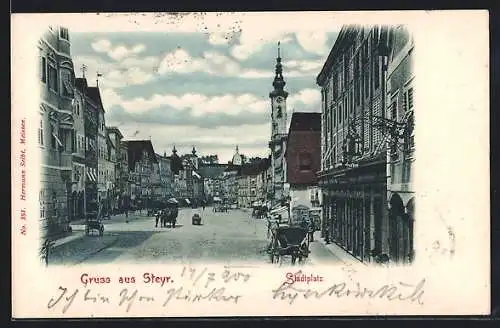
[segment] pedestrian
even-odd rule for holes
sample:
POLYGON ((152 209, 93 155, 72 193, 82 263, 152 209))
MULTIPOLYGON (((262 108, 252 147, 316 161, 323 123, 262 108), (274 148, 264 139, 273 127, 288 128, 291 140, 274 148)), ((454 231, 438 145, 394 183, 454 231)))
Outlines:
POLYGON ((204 199, 202 202, 202 206, 203 212, 205 210, 205 206, 206 206, 204 199))
POLYGON ((126 222, 127 223, 129 223, 128 216, 128 208, 126 205, 124 209, 125 210, 126 222))

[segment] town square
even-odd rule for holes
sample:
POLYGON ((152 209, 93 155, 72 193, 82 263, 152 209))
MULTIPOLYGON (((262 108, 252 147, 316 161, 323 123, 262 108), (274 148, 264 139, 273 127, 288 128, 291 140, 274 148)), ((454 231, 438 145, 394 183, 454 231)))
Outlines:
POLYGON ((307 265, 345 263, 384 264, 388 263, 411 264, 414 258, 414 195, 412 167, 415 160, 413 64, 413 37, 405 25, 335 25, 325 17, 324 29, 314 33, 297 30, 286 20, 278 30, 256 35, 244 27, 231 27, 222 32, 203 32, 203 26, 191 31, 180 30, 166 33, 104 31, 97 33, 78 31, 62 26, 48 26, 38 42, 40 99, 37 141, 42 160, 39 192, 41 241, 40 254, 46 265, 71 265, 119 262, 126 263, 256 262, 277 265, 300 263, 307 265))

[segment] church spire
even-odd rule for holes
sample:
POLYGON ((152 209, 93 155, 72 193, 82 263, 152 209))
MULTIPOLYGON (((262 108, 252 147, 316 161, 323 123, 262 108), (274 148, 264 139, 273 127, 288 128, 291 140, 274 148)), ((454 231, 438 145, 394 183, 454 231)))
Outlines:
POLYGON ((175 145, 173 147, 172 153, 174 154, 178 153, 177 152, 175 145))
POLYGON ((272 85, 273 85, 275 91, 283 91, 284 87, 286 84, 283 77, 283 68, 281 63, 282 57, 281 59, 280 48, 280 42, 278 42, 277 54, 275 70, 275 75, 274 80, 272 85))

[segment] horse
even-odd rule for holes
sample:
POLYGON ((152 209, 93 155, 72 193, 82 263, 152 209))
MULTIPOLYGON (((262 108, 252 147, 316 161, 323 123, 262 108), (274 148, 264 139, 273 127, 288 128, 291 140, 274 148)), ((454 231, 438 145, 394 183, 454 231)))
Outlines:
POLYGON ((167 208, 158 212, 156 216, 156 223, 155 227, 159 226, 158 225, 158 221, 160 221, 160 227, 167 227, 167 222, 171 228, 175 228, 176 222, 176 220, 178 216, 178 209, 174 207, 175 208, 167 208))

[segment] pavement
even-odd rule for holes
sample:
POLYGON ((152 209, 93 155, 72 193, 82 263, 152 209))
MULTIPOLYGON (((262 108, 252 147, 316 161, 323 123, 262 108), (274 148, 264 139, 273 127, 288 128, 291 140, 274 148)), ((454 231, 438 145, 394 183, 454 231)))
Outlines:
MULTIPOLYGON (((102 221, 105 227, 103 236, 85 236, 85 228, 84 221, 72 222, 73 235, 56 240, 54 248, 49 259, 49 264, 64 265, 72 265, 88 263, 94 264, 116 262, 143 263, 166 262, 189 263, 198 261, 223 263, 227 264, 246 261, 270 263, 269 256, 266 251, 269 243, 266 220, 252 218, 249 211, 238 209, 214 213, 209 206, 205 210, 184 208, 180 209, 176 228, 155 228, 155 218, 137 213, 129 214, 128 219, 121 214, 102 221), (202 218, 202 225, 198 226, 191 225, 191 216, 198 212, 202 218)), ((316 232, 314 239, 310 244, 310 254, 305 264, 317 264, 360 263, 359 261, 335 244, 326 245, 320 237, 320 233, 316 232)))

